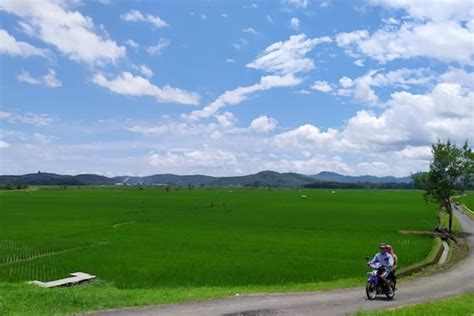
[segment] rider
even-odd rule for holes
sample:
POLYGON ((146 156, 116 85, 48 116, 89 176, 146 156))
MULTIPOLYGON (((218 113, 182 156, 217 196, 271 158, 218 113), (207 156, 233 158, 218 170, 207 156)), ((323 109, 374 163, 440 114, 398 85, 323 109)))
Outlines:
POLYGON ((373 259, 368 263, 371 264, 379 263, 381 267, 377 272, 379 277, 390 290, 394 289, 386 279, 392 270, 394 265, 394 259, 391 254, 387 252, 387 246, 385 243, 381 243, 379 247, 380 251, 380 252, 375 255, 373 259))
POLYGON ((386 249, 389 254, 391 254, 394 260, 394 264, 393 266, 392 273, 389 275, 391 276, 394 283, 394 286, 396 286, 396 271, 398 267, 398 256, 394 253, 393 248, 391 245, 386 245, 386 249))

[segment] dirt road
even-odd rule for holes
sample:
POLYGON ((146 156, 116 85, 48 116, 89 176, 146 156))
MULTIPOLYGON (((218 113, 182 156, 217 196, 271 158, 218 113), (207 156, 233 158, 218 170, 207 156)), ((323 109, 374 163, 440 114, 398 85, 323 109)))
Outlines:
POLYGON ((207 301, 143 308, 135 308, 105 311, 96 315, 189 315, 240 315, 244 316, 269 315, 342 315, 363 310, 374 310, 415 303, 430 301, 463 293, 474 291, 474 222, 463 214, 456 210, 455 215, 460 222, 464 231, 469 234, 467 238, 470 246, 470 251, 468 257, 449 271, 401 284, 394 300, 390 301, 382 299, 374 301, 368 301, 365 296, 363 283, 360 288, 343 289, 324 292, 298 293, 292 294, 276 294, 232 297, 207 301))

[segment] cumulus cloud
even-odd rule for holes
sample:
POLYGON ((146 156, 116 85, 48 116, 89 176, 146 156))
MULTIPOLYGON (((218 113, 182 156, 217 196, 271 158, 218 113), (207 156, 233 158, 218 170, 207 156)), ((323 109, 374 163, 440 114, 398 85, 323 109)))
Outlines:
POLYGON ((331 86, 328 82, 324 81, 315 81, 313 85, 311 87, 312 89, 317 90, 321 92, 327 93, 332 91, 333 90, 331 86))
POLYGON ((0 29, 0 53, 15 56, 27 57, 34 56, 39 56, 46 57, 49 52, 45 49, 41 49, 34 46, 28 43, 16 40, 13 36, 9 34, 6 30, 0 29))
POLYGON ((436 59, 445 62, 455 62, 461 64, 474 65, 474 55, 472 51, 472 43, 474 39, 474 29, 471 22, 474 18, 474 10, 471 3, 462 0, 448 1, 436 1, 427 5, 422 1, 414 1, 402 0, 398 1, 374 0, 371 4, 380 5, 392 9, 402 9, 408 13, 405 21, 399 25, 397 21, 393 19, 375 32, 371 34, 366 30, 360 30, 344 33, 339 33, 336 37, 337 45, 346 49, 346 53, 354 57, 367 56, 377 60, 382 63, 398 59, 406 59, 418 57, 424 57, 436 59))
POLYGON ((138 96, 149 96, 154 97, 157 102, 168 102, 194 105, 199 104, 200 97, 197 93, 184 90, 167 85, 161 88, 153 84, 147 79, 139 76, 135 76, 128 72, 124 72, 114 79, 109 79, 100 73, 97 74, 92 78, 92 82, 111 91, 121 95, 138 96))
MULTIPOLYGON (((426 155, 426 147, 439 139, 450 139, 461 144, 467 139, 471 144, 474 140, 474 131, 471 126, 474 121, 474 92, 470 89, 459 82, 439 82, 427 94, 416 94, 404 91, 392 93, 390 98, 385 104, 385 108, 380 114, 367 110, 361 110, 348 120, 346 125, 341 130, 331 129, 323 131, 311 124, 306 124, 291 130, 275 135, 272 142, 276 147, 315 151, 323 149, 340 152, 369 152, 373 153, 388 152, 398 152, 399 157, 410 158, 426 155), (425 149, 416 149, 420 147, 425 149)), ((465 72, 460 76, 453 76, 457 71, 453 69, 440 77, 457 79, 469 75, 465 72)), ((381 81, 386 80, 385 76, 381 81)))
POLYGON ((117 59, 124 57, 126 54, 126 48, 122 46, 118 46, 115 42, 108 38, 107 34, 99 35, 95 30, 93 20, 77 11, 68 10, 65 6, 65 2, 59 2, 50 0, 40 1, 27 0, 23 1, 10 0, 0 1, 0 10, 17 15, 22 18, 21 24, 28 30, 28 35, 33 36, 50 45, 54 46, 59 51, 73 60, 91 64, 98 64, 108 62, 114 63, 117 59))
POLYGON ((290 37, 287 41, 283 42, 280 41, 272 44, 265 49, 255 60, 247 64, 247 67, 264 71, 283 75, 309 71, 314 68, 314 62, 305 55, 317 45, 323 43, 328 43, 332 41, 329 37, 308 38, 303 34, 290 36, 290 37))
POLYGON ((154 16, 150 14, 143 15, 140 11, 136 10, 130 10, 130 11, 120 16, 122 20, 129 22, 146 22, 151 24, 158 28, 161 28, 169 26, 169 25, 158 16, 154 16))
POLYGON ((53 69, 49 69, 48 71, 49 72, 44 75, 38 78, 34 78, 31 74, 25 71, 24 71, 17 76, 17 80, 24 82, 29 84, 36 85, 42 84, 51 88, 55 88, 63 86, 62 85, 61 81, 56 77, 56 73, 53 69))
POLYGON ((462 21, 466 21, 474 17, 474 9, 472 5, 469 1, 462 0, 436 1, 430 2, 428 6, 425 1, 401 0, 394 1, 390 0, 371 0, 372 4, 382 6, 393 9, 402 9, 408 13, 411 17, 422 20, 427 19, 435 21, 445 21, 449 20, 462 21))
POLYGON ((262 115, 252 121, 249 127, 249 130, 254 131, 258 133, 267 133, 273 130, 277 126, 278 122, 276 119, 262 115))
POLYGON ((435 79, 434 75, 429 69, 425 68, 407 69, 409 68, 402 68, 384 73, 378 70, 371 70, 358 78, 352 79, 345 76, 339 80, 341 87, 336 93, 343 96, 353 96, 356 102, 370 104, 376 104, 380 102, 379 98, 375 92, 374 87, 384 87, 407 88, 416 85, 425 85, 431 82, 435 79))

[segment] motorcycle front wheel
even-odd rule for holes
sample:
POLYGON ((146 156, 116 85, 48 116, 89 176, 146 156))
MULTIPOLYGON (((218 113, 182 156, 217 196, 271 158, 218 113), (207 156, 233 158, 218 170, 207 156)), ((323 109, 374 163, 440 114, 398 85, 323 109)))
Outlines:
POLYGON ((368 299, 370 300, 374 300, 376 297, 377 291, 375 282, 369 281, 366 286, 366 294, 368 299))

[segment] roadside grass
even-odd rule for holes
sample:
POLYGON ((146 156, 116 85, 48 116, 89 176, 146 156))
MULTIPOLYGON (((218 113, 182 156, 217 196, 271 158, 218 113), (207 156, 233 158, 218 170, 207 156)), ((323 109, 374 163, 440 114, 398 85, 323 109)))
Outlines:
POLYGON ((387 316, 391 315, 398 316, 444 316, 448 315, 465 316, 472 316, 474 313, 474 293, 469 293, 462 295, 426 303, 403 306, 403 307, 372 312, 360 312, 355 315, 359 316, 387 316))
POLYGON ((67 314, 127 307, 142 307, 146 306, 176 303, 188 301, 199 301, 232 296, 265 293, 292 292, 320 291, 359 286, 365 282, 365 277, 346 279, 329 282, 298 284, 290 284, 275 286, 210 287, 185 287, 142 289, 120 289, 107 282, 100 280, 78 286, 61 288, 45 289, 22 283, 0 283, 0 315, 62 315, 67 314))
POLYGON ((456 198, 456 202, 461 205, 465 214, 474 220, 474 191, 468 191, 462 196, 456 198))

